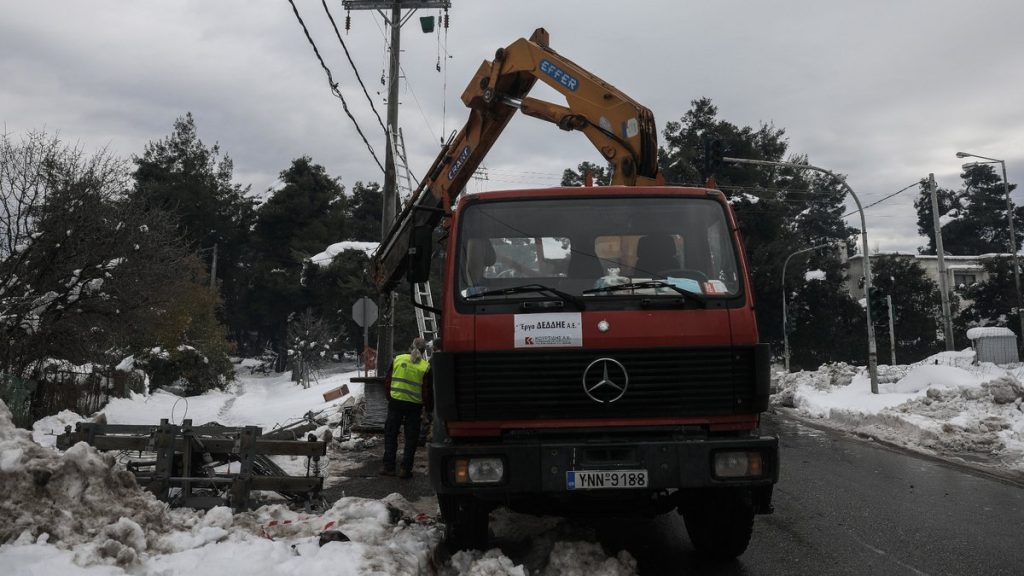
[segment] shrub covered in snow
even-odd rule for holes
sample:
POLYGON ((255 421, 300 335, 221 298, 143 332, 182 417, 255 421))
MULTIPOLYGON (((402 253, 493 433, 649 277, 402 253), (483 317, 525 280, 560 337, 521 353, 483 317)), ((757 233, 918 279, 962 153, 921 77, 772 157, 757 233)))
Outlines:
POLYGON ((135 366, 146 372, 150 380, 150 388, 178 389, 184 396, 198 395, 209 390, 221 387, 234 375, 233 366, 225 355, 214 356, 213 360, 192 346, 183 345, 171 350, 156 348, 135 355, 135 366))

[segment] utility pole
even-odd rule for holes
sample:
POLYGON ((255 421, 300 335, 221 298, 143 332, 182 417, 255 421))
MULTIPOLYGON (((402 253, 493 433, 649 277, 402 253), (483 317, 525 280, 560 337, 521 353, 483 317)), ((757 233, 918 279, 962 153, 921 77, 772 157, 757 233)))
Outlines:
POLYGON ((933 216, 933 223, 939 273, 939 287, 941 294, 941 303, 943 319, 943 329, 946 351, 954 351, 954 345, 949 298, 948 279, 948 274, 945 266, 942 234, 937 196, 937 187, 933 173, 929 173, 928 185, 930 193, 933 216))
MULTIPOLYGON (((381 223, 381 241, 385 240, 397 216, 399 199, 395 161, 395 137, 398 133, 400 53, 401 28, 419 8, 442 8, 446 10, 450 7, 450 0, 346 0, 341 3, 346 10, 376 10, 385 20, 391 29, 387 108, 387 134, 383 204, 381 223), (410 10, 403 20, 403 9, 410 10)), ((379 309, 377 359, 377 375, 381 376, 390 368, 394 355, 394 310, 397 296, 393 290, 379 296, 379 309)))
POLYGON ((892 301, 891 295, 886 295, 888 313, 891 356, 891 366, 896 366, 896 349, 894 327, 894 321, 892 301))
POLYGON ((210 291, 214 293, 216 292, 217 258, 218 260, 218 243, 215 243, 213 249, 211 270, 210 287, 210 291))

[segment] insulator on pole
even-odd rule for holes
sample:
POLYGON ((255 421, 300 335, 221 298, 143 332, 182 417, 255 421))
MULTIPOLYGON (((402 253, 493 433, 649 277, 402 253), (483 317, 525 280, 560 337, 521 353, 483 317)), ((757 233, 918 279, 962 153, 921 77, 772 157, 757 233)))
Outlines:
POLYGON ((351 17, 350 12, 347 12, 346 15, 345 28, 346 32, 349 32, 351 27, 351 17))
POLYGON ((447 7, 444 12, 444 28, 447 29, 449 28, 449 15, 447 7))

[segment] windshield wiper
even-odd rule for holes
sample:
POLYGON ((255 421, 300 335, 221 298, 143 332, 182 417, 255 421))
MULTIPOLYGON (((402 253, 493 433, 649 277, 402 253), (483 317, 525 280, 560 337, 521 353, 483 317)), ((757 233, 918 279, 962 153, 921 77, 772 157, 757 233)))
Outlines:
POLYGON ((667 282, 659 280, 646 281, 614 285, 598 288, 589 289, 582 292, 583 295, 602 293, 608 293, 626 290, 643 289, 668 288, 687 298, 691 299, 706 308, 708 303, 707 299, 704 295, 689 291, 667 282))
POLYGON ((537 283, 534 283, 500 289, 490 290, 472 294, 465 296, 466 300, 481 298, 491 296, 523 294, 524 293, 547 293, 555 296, 565 303, 571 303, 579 307, 581 310, 585 308, 585 304, 581 298, 569 293, 537 283))

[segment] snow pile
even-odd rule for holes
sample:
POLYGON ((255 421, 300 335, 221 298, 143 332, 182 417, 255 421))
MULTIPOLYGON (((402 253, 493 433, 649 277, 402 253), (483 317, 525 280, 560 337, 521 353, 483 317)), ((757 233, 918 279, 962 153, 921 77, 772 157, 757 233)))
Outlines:
POLYGON ((638 569, 637 561, 625 550, 610 557, 595 540, 593 529, 572 524, 563 518, 518 514, 502 508, 492 513, 490 525, 495 541, 501 541, 504 549, 515 553, 512 558, 504 554, 501 549, 495 548, 484 553, 477 551, 462 551, 453 555, 449 563, 439 571, 442 576, 468 575, 477 576, 521 576, 530 575, 553 576, 628 576, 636 574, 638 569))
POLYGON ((63 549, 74 549, 76 562, 117 564, 124 566, 136 563, 140 554, 154 543, 159 533, 171 527, 180 526, 183 514, 171 514, 166 506, 138 487, 133 474, 114 467, 113 456, 100 454, 84 443, 76 444, 63 454, 42 447, 32 441, 29 432, 15 428, 6 405, 0 402, 0 481, 5 493, 0 503, 0 516, 5 520, 0 527, 0 544, 12 541, 23 544, 36 541, 54 543, 63 549))
POLYGON ((126 518, 122 518, 101 529, 96 541, 103 540, 103 546, 81 545, 72 550, 26 536, 0 547, 0 563, 13 569, 14 574, 121 574, 152 575, 179 574, 329 574, 357 576, 367 574, 393 575, 430 573, 432 552, 440 539, 440 530, 431 523, 417 524, 390 502, 402 501, 399 495, 393 495, 386 501, 344 497, 321 516, 296 513, 279 505, 234 515, 226 507, 214 508, 204 515, 184 512, 179 526, 153 538, 148 536, 158 527, 146 527, 126 518), (98 554, 83 552, 87 549, 102 551, 105 545, 123 554, 126 561, 119 566, 103 561, 98 554), (326 529, 342 531, 351 541, 333 541, 319 546, 319 534, 326 529))
POLYGON ((822 366, 819 370, 775 375, 776 392, 771 399, 774 405, 793 408, 807 416, 821 419, 828 425, 862 434, 926 453, 961 458, 1002 470, 1024 472, 1024 388, 1018 379, 1024 367, 1003 368, 992 364, 973 365, 974 353, 969 351, 942 353, 910 366, 879 367, 879 394, 872 394, 866 370, 839 364, 822 366))
POLYGON ((88 420, 74 412, 67 410, 63 410, 55 415, 45 417, 33 423, 32 440, 41 446, 54 448, 56 444, 56 437, 64 432, 66 427, 70 426, 73 431, 76 423, 88 420))

